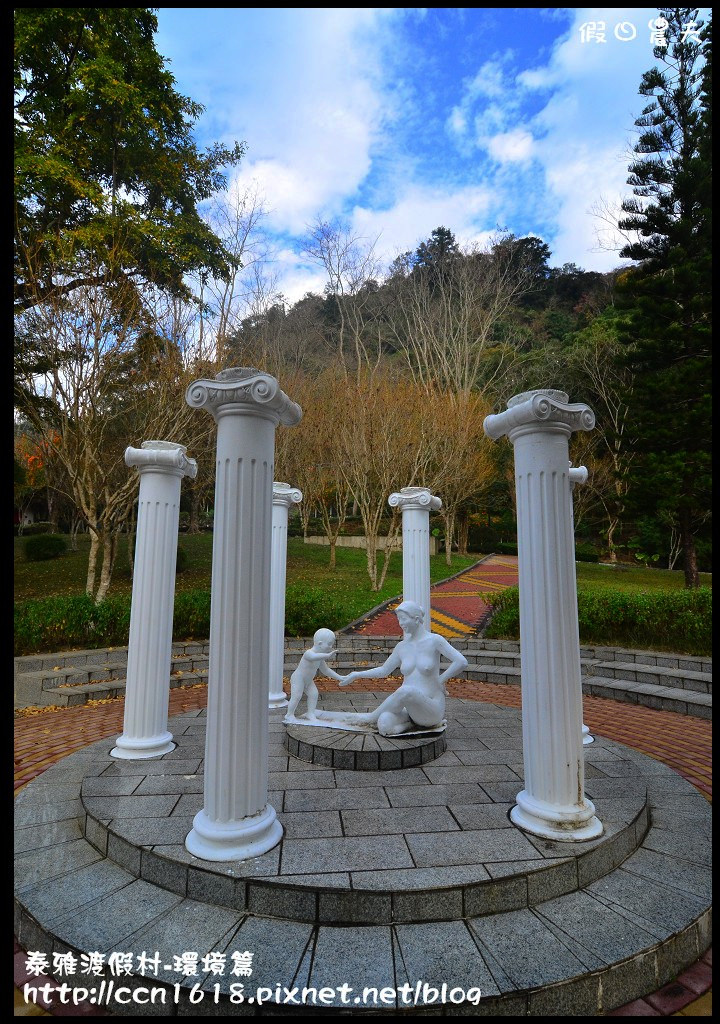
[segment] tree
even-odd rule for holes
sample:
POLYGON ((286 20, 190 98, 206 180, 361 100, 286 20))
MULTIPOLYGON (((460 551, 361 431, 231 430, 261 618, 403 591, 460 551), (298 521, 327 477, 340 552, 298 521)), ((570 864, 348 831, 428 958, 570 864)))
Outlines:
POLYGON ((186 293, 184 274, 203 271, 220 278, 227 276, 234 259, 199 215, 197 206, 225 184, 221 168, 242 158, 243 146, 214 146, 204 154, 198 150, 190 133, 203 107, 178 93, 152 38, 158 21, 149 8, 20 8, 15 11, 15 300, 20 311, 67 294, 83 286, 126 278, 136 282, 147 281, 176 293, 186 293))
MULTIPOLYGON (((421 400, 426 409, 426 415, 430 425, 431 442, 428 447, 431 461, 424 481, 443 502, 442 512, 445 528, 445 556, 447 566, 451 565, 451 552, 456 522, 462 515, 466 522, 471 502, 487 485, 492 473, 491 446, 484 434, 483 421, 491 410, 483 396, 476 393, 462 393, 455 395, 436 388, 432 393, 423 396, 421 400)), ((467 553, 467 545, 462 552, 458 543, 459 553, 467 553)))
POLYGON ((380 263, 375 251, 377 239, 369 240, 354 234, 339 222, 326 222, 319 219, 310 229, 303 253, 323 268, 327 276, 326 297, 339 363, 345 371, 349 357, 357 372, 359 382, 364 368, 377 365, 381 356, 380 332, 381 319, 378 313, 376 297, 380 263))
POLYGON ((528 268, 512 248, 499 242, 486 252, 471 246, 447 256, 439 266, 417 266, 405 276, 396 273, 388 284, 391 294, 388 314, 395 347, 404 353, 413 380, 428 390, 438 387, 457 393, 489 386, 504 370, 505 349, 496 344, 495 329, 512 304, 528 285, 528 268))
POLYGON ((380 526, 389 513, 388 498, 393 491, 425 481, 432 454, 433 431, 420 389, 395 375, 365 370, 359 373, 355 383, 339 372, 335 372, 336 409, 342 414, 336 426, 338 461, 343 478, 356 503, 363 525, 366 542, 367 567, 373 592, 380 590, 385 580, 392 551, 396 547, 401 523, 399 514, 394 515, 387 535, 382 570, 378 566, 380 526))
POLYGON ((23 382, 28 392, 35 388, 46 400, 44 404, 30 403, 24 411, 49 462, 57 461, 64 471, 63 489, 81 513, 92 537, 85 590, 99 602, 108 592, 116 555, 118 535, 130 518, 137 491, 137 474, 129 472, 123 458, 126 447, 149 439, 183 440, 192 412, 184 401, 184 388, 189 383, 180 352, 171 340, 172 332, 157 333, 164 317, 156 308, 149 313, 130 281, 111 285, 98 283, 77 288, 69 295, 59 295, 33 307, 20 318, 22 330, 32 337, 50 368, 43 376, 28 375, 23 382))
POLYGON ((414 268, 426 271, 432 279, 441 275, 461 254, 460 249, 453 233, 447 227, 440 226, 431 232, 429 239, 419 245, 414 254, 413 263, 414 268))
POLYGON ((628 499, 636 515, 651 514, 676 519, 682 543, 686 587, 699 586, 695 536, 707 520, 710 508, 711 394, 710 164, 711 108, 710 104, 711 40, 709 28, 704 34, 704 47, 693 31, 702 26, 696 9, 663 9, 662 14, 668 22, 668 47, 653 50, 658 65, 643 75, 639 92, 650 100, 636 123, 641 130, 628 180, 636 197, 625 201, 619 229, 636 234, 620 252, 639 264, 618 278, 618 290, 630 312, 621 339, 626 347, 624 359, 633 371, 633 380, 627 428, 636 452, 628 499))

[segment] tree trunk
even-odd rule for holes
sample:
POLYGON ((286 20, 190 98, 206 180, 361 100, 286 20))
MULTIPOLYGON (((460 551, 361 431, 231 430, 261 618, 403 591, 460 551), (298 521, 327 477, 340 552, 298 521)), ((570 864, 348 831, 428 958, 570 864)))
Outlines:
POLYGON ((470 521, 469 516, 466 513, 459 518, 458 527, 458 554, 465 556, 468 556, 468 548, 470 521))
POLYGON ((97 559, 100 543, 99 535, 95 526, 90 526, 90 545, 86 585, 86 592, 91 598, 94 594, 97 559))
POLYGON ((377 537, 370 534, 366 526, 366 554, 368 574, 370 578, 372 591, 377 591, 379 588, 377 580, 377 537))
POLYGON ((330 550, 329 567, 334 569, 336 566, 336 543, 337 537, 330 537, 330 550))
POLYGON ((377 589, 380 590, 384 584, 389 566, 391 555, 395 549, 399 531, 399 525, 395 527, 391 527, 387 537, 382 570, 378 584, 377 589))
POLYGON ((77 535, 82 525, 82 519, 74 515, 71 520, 70 537, 70 548, 73 552, 78 550, 77 535))
POLYGON ((612 515, 609 519, 609 525, 607 533, 607 545, 610 563, 617 563, 617 555, 613 539, 615 531, 618 525, 619 520, 612 515))
POLYGON ((134 549, 136 533, 135 526, 135 507, 133 506, 131 513, 128 533, 127 556, 131 582, 134 577, 134 549))
POLYGON ((697 555, 694 535, 690 529, 689 514, 683 513, 681 522, 682 538, 682 542, 684 557, 685 587, 689 589, 698 588, 700 584, 698 568, 697 567, 697 555))
POLYGON ((451 560, 452 542, 454 527, 455 514, 453 512, 444 514, 445 530, 445 559, 448 566, 452 564, 451 560))
POLYGON ((101 568, 99 586, 94 598, 97 605, 106 597, 110 585, 117 546, 117 534, 111 533, 104 538, 102 563, 101 568))
POLYGON ((190 500, 190 509, 188 533, 193 534, 200 534, 200 525, 199 518, 201 498, 199 488, 191 487, 189 496, 190 500))
POLYGON ((46 500, 48 511, 48 519, 50 526, 49 533, 58 533, 58 505, 57 494, 48 486, 46 489, 46 500))

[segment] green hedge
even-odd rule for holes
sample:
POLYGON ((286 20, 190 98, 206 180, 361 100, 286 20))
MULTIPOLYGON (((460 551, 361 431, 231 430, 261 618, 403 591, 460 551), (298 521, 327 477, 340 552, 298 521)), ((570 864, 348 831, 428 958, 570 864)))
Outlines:
POLYGON ((288 587, 286 593, 285 636, 312 636, 316 630, 322 627, 336 630, 348 624, 348 617, 342 605, 320 588, 294 585, 288 587))
MULTIPOLYGON (((16 603, 14 614, 14 655, 18 656, 37 652, 124 646, 128 643, 131 601, 130 594, 107 598, 97 606, 88 595, 70 597, 55 597, 16 603)), ((296 586, 288 587, 286 598, 286 636, 311 636, 320 626, 335 630, 347 624, 348 616, 340 604, 321 589, 296 586)), ((173 640, 208 640, 210 628, 210 593, 207 589, 177 592, 174 605, 173 640)))
POLYGON ((498 542, 495 546, 494 550, 499 553, 514 555, 518 555, 518 548, 517 543, 505 542, 498 542))
POLYGON ((56 559, 66 552, 67 544, 64 538, 57 534, 42 534, 35 536, 30 536, 24 542, 24 554, 27 561, 35 562, 56 559))
MULTIPOLYGON (((694 590, 677 590, 631 593, 580 587, 578 591, 578 610, 580 639, 583 644, 596 644, 643 649, 659 649, 696 655, 710 655, 712 651, 711 625, 712 611, 712 589, 705 587, 694 590)), ((519 639, 518 588, 514 587, 497 594, 485 596, 494 610, 493 617, 485 635, 489 638, 519 639)))
MULTIPOLYGON (((575 556, 577 561, 592 562, 599 562, 599 555, 591 545, 583 544, 576 545, 575 556)), ((487 550, 492 550, 497 553, 514 555, 518 555, 518 550, 517 543, 497 541, 493 546, 488 546, 487 550)), ((479 550, 486 550, 483 547, 479 550)))
POLYGON ((38 521, 32 523, 26 524, 20 529, 19 525, 15 523, 14 530, 14 535, 27 537, 50 533, 57 528, 48 521, 38 521))
POLYGON ((595 549, 591 544, 576 544, 575 553, 575 557, 576 561, 588 562, 595 563, 599 562, 599 555, 595 549))

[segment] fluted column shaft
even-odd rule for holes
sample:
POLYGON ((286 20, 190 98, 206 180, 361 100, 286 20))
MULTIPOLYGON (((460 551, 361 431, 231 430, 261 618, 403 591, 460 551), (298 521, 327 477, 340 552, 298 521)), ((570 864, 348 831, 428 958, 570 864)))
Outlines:
POLYGON ((511 820, 525 830, 547 838, 577 840, 596 838, 603 828, 584 792, 584 759, 582 737, 582 703, 573 526, 571 512, 568 443, 573 430, 593 428, 595 416, 586 405, 568 405, 568 395, 555 391, 534 391, 511 398, 506 412, 485 419, 485 431, 493 440, 506 434, 514 447, 517 502, 523 743, 525 786, 511 812, 511 820))
POLYGON ((288 701, 283 689, 285 604, 286 582, 288 518, 290 505, 302 501, 302 492, 282 482, 274 482, 272 497, 272 528, 270 594, 269 687, 269 708, 278 708, 286 706, 288 701))
MULTIPOLYGON (((580 484, 585 484, 588 478, 588 471, 586 467, 582 466, 573 468, 570 463, 569 474, 570 507, 571 527, 574 543, 574 516, 573 493, 575 485, 580 484)), ((594 738, 590 733, 589 727, 583 723, 582 726, 582 733, 583 745, 588 745, 594 742, 594 738)), ((576 589, 576 570, 575 561, 573 561, 573 585, 576 589)))
POLYGON ((406 487, 390 495, 388 501, 391 507, 401 509, 402 519, 403 599, 415 601, 424 611, 424 624, 427 629, 431 630, 430 597, 430 562, 429 545, 430 541, 429 522, 430 511, 438 511, 442 506, 441 498, 432 495, 426 488, 416 487, 406 487))
POLYGON ((125 453, 125 465, 137 467, 140 478, 125 700, 123 731, 110 754, 121 759, 143 759, 161 755, 173 749, 172 735, 167 728, 172 646, 172 628, 181 481, 184 476, 195 477, 197 470, 196 461, 186 458, 186 447, 169 442, 147 441, 139 449, 128 447, 125 453))
POLYGON ((274 808, 267 803, 269 630, 271 518, 275 427, 279 421, 289 425, 300 420, 301 410, 284 395, 275 379, 250 368, 223 371, 214 381, 197 381, 187 389, 187 402, 195 408, 205 408, 213 415, 218 426, 207 715, 203 809, 196 815, 185 845, 191 854, 210 860, 225 861, 257 856, 274 847, 283 835, 274 808))

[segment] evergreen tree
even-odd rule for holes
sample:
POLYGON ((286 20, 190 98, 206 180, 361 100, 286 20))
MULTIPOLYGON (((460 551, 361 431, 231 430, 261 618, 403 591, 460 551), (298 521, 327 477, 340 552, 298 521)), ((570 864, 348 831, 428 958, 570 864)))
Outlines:
POLYGON ((459 246, 452 231, 443 226, 439 226, 431 232, 429 239, 419 245, 415 252, 414 261, 415 267, 422 268, 435 272, 442 269, 459 256, 459 246))
POLYGON ((618 277, 619 293, 630 314, 620 337, 625 346, 624 358, 633 374, 628 435, 635 447, 629 504, 637 515, 650 513, 672 523, 681 535, 687 587, 699 585, 695 536, 707 524, 710 507, 710 334, 711 312, 710 271, 710 155, 710 32, 704 31, 704 44, 694 31, 702 27, 697 9, 673 9, 660 12, 668 22, 666 47, 653 50, 657 65, 643 75, 639 92, 650 100, 636 123, 641 130, 628 180, 636 197, 625 201, 620 228, 636 235, 620 253, 639 264, 618 277))
POLYGON ((173 78, 153 42, 158 20, 150 8, 19 8, 15 10, 15 301, 18 312, 71 292, 77 287, 120 278, 148 282, 185 295, 184 275, 197 271, 226 276, 233 259, 197 212, 197 205, 224 184, 222 166, 239 161, 244 147, 213 146, 206 154, 197 150, 191 131, 203 108, 175 91, 173 78))

